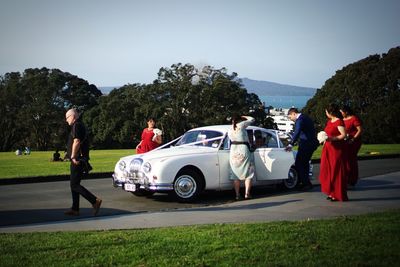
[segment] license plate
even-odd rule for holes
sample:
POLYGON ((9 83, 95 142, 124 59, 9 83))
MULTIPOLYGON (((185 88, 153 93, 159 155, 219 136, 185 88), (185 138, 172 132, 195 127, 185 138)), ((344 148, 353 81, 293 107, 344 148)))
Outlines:
POLYGON ((136 191, 136 185, 134 184, 124 184, 124 188, 126 191, 130 191, 132 192, 136 191))

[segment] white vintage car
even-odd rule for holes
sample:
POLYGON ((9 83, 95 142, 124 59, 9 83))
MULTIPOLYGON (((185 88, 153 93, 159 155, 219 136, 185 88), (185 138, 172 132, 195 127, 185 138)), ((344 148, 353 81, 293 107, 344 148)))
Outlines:
MULTIPOLYGON (((230 141, 227 135, 230 125, 216 125, 192 129, 180 137, 152 151, 146 153, 124 157, 117 162, 112 179, 114 187, 119 187, 138 196, 150 195, 156 192, 173 193, 179 201, 190 201, 194 199, 204 190, 225 190, 232 189, 233 183, 229 178, 230 174, 229 156, 230 150, 230 141)), ((250 144, 255 148, 254 156, 256 176, 253 180, 253 186, 281 183, 288 189, 294 188, 298 182, 298 177, 294 165, 294 153, 285 151, 277 131, 253 126, 249 126, 247 130, 250 144)))

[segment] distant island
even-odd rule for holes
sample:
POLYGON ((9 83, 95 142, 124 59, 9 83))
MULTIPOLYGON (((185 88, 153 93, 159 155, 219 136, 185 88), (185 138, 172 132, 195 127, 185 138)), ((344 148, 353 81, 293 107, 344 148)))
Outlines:
POLYGON ((121 86, 101 86, 103 87, 98 87, 98 88, 102 93, 102 94, 106 95, 110 93, 113 89, 119 88, 121 86))
POLYGON ((249 93, 253 93, 259 96, 314 96, 315 92, 316 92, 316 88, 304 87, 283 84, 266 81, 262 81, 245 78, 241 78, 243 86, 247 89, 249 93))
MULTIPOLYGON (((247 78, 241 78, 242 83, 249 93, 253 93, 259 96, 314 96, 315 92, 316 92, 316 88, 304 87, 277 83, 266 81, 254 80, 247 78)), ((104 94, 109 94, 113 89, 121 87, 119 86, 104 86, 97 88, 104 94)))

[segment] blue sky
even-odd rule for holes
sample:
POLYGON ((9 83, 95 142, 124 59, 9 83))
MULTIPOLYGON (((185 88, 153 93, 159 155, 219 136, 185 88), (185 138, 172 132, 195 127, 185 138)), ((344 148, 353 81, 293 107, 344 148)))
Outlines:
POLYGON ((10 72, 39 67, 56 68, 76 75, 98 86, 116 86, 132 83, 152 83, 161 67, 169 67, 175 63, 190 63, 196 66, 210 65, 216 68, 226 67, 229 72, 237 72, 239 77, 320 88, 339 69, 368 55, 385 53, 391 48, 400 45, 400 0, 285 0, 277 1, 261 0, 136 0, 127 1, 89 0, 0 0, 0 75, 10 72))

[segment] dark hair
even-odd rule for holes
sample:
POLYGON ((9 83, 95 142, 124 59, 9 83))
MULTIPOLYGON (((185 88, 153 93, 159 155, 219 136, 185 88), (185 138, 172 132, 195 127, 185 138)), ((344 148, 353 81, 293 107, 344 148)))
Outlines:
POLYGON ((232 120, 231 118, 233 124, 233 128, 235 131, 236 127, 236 124, 242 120, 241 116, 237 114, 233 114, 232 116, 232 120))
POLYGON ((341 110, 348 115, 354 115, 354 113, 350 106, 346 105, 342 106, 341 110))
POLYGON ((157 121, 153 118, 155 117, 148 117, 146 122, 151 121, 149 120, 153 120, 155 122, 157 121))
POLYGON ((331 105, 330 103, 326 109, 328 113, 338 118, 343 119, 342 115, 341 115, 339 107, 335 104, 331 103, 331 105))
POLYGON ((289 109, 287 114, 289 115, 294 112, 295 113, 299 113, 298 109, 293 107, 289 109))

